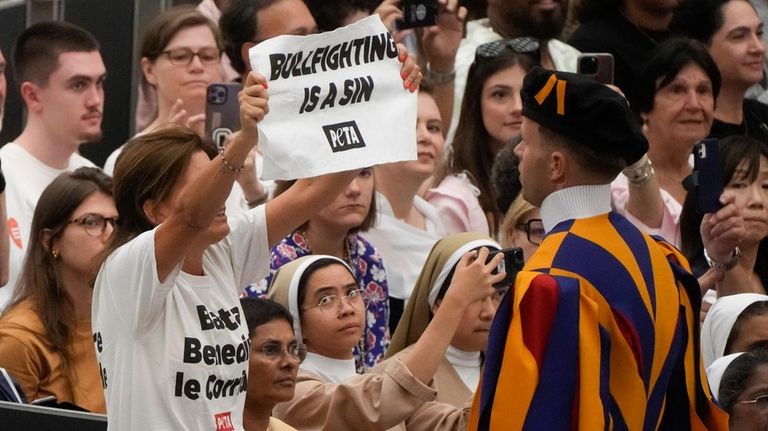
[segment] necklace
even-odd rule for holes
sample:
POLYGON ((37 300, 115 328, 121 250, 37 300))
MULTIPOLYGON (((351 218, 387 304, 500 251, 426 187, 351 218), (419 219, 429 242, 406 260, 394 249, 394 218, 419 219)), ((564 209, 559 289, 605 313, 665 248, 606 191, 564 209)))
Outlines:
POLYGON ((659 41, 644 29, 632 21, 625 15, 623 11, 619 11, 620 14, 627 23, 631 24, 631 26, 635 28, 640 35, 648 41, 654 46, 658 45, 659 41))

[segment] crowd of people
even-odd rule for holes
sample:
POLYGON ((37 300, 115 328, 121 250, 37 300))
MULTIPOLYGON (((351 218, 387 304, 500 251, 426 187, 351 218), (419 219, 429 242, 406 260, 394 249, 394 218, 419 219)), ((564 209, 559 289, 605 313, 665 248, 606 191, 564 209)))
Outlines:
POLYGON ((436 1, 436 25, 403 30, 401 0, 202 0, 198 5, 170 7, 157 15, 144 33, 135 67, 141 72, 135 136, 115 148, 102 168, 78 154, 80 145, 101 140, 106 74, 99 43, 87 30, 65 22, 42 22, 29 26, 0 61, 0 127, 6 88, 4 73, 13 73, 27 114, 23 132, 0 149, 0 267, 0 363, 27 402, 53 397, 55 406, 107 414, 109 430, 563 430, 567 429, 758 430, 768 426, 768 109, 763 11, 747 0, 551 0, 436 1), (281 35, 305 36, 334 30, 375 14, 395 40, 403 93, 414 93, 412 123, 384 125, 390 130, 415 126, 414 158, 277 181, 263 180, 262 121, 270 115, 270 75, 252 65, 251 48, 281 35), (218 148, 205 129, 208 85, 237 82, 240 129, 218 148), (693 162, 699 141, 717 139, 714 169, 723 182, 717 210, 700 211, 704 174, 693 162), (611 53, 614 63, 612 84, 576 73, 580 53, 611 53))

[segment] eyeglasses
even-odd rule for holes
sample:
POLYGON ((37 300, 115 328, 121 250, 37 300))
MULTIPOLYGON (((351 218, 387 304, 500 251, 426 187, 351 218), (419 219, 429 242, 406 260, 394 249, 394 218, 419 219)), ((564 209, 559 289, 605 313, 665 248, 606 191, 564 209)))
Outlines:
POLYGON ((342 308, 342 298, 345 298, 350 306, 357 311, 361 311, 367 308, 367 304, 364 297, 364 292, 360 289, 353 289, 348 292, 346 296, 340 297, 337 295, 326 295, 321 297, 317 305, 308 307, 302 310, 304 312, 318 307, 323 314, 330 316, 337 316, 342 308))
POLYGON ((284 353, 296 359, 301 363, 306 357, 307 353, 307 349, 304 344, 296 343, 292 343, 286 346, 279 343, 274 342, 263 345, 260 350, 262 354, 272 361, 278 360, 284 353))
POLYGON ((531 244, 536 245, 540 245, 546 235, 546 232, 543 223, 541 219, 529 219, 526 223, 517 225, 518 230, 526 231, 527 239, 531 244))
POLYGON ((539 43, 537 39, 529 37, 520 37, 512 39, 500 40, 486 43, 479 46, 475 52, 475 64, 485 60, 497 57, 503 53, 505 49, 509 49, 518 54, 533 54, 538 58, 539 47, 539 43))
POLYGON ((218 48, 210 47, 203 48, 196 52, 188 48, 176 48, 160 52, 166 55, 171 63, 177 65, 189 65, 194 57, 197 56, 204 65, 220 64, 221 58, 221 52, 218 48))
POLYGON ((68 221, 69 224, 77 224, 83 227, 87 234, 92 237, 99 238, 105 234, 107 222, 114 228, 117 221, 118 217, 105 217, 99 214, 89 213, 68 221))
POLYGON ((768 394, 764 394, 759 396, 752 400, 739 401, 735 401, 735 404, 753 404, 757 408, 763 411, 768 410, 768 394))

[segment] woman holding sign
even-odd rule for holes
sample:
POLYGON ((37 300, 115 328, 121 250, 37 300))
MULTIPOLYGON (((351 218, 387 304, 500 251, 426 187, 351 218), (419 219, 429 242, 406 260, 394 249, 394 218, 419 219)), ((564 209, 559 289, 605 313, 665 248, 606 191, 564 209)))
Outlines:
POLYGON ((250 343, 238 299, 241 286, 267 275, 269 248, 327 204, 359 173, 353 171, 300 180, 281 196, 232 220, 226 218, 224 204, 249 152, 258 142, 257 124, 268 112, 267 84, 261 75, 251 72, 239 97, 241 130, 218 156, 192 130, 166 129, 141 136, 128 143, 115 168, 114 189, 120 219, 104 253, 105 258, 95 283, 93 303, 93 332, 106 394, 110 430, 135 429, 241 429, 250 343))
MULTIPOLYGON (((110 429, 196 429, 241 430, 250 343, 238 299, 242 287, 267 275, 269 248, 328 204, 358 175, 358 170, 299 180, 292 188, 265 205, 260 205, 227 222, 224 203, 248 156, 260 139, 257 125, 268 112, 268 84, 262 75, 251 71, 239 95, 241 129, 218 155, 189 129, 163 129, 136 138, 127 145, 115 168, 114 187, 120 221, 105 251, 103 262, 94 286, 94 338, 107 400, 110 429)), ((414 91, 421 81, 421 73, 412 56, 403 47, 399 56, 404 87, 414 91)))

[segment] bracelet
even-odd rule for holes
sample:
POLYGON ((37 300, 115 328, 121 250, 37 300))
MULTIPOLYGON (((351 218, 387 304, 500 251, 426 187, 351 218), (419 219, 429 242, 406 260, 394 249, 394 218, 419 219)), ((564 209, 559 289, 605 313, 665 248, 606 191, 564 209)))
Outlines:
POLYGON ((733 251, 731 257, 729 261, 723 263, 712 260, 709 256, 705 247, 704 252, 705 258, 709 266, 714 269, 722 271, 728 271, 734 268, 738 264, 741 259, 742 255, 740 248, 736 246, 733 251))
POLYGON ((651 161, 645 153, 640 160, 625 168, 622 172, 626 176, 629 183, 635 186, 641 186, 647 184, 653 177, 656 174, 651 161))
POLYGON ((428 62, 426 65, 426 77, 435 84, 441 84, 448 83, 454 81, 456 74, 455 69, 450 72, 440 72, 432 70, 428 62))
POLYGON ((239 167, 239 168, 234 167, 224 156, 223 152, 223 148, 219 153, 219 157, 220 157, 223 163, 223 166, 229 170, 235 173, 236 175, 242 172, 244 168, 244 165, 239 167))

